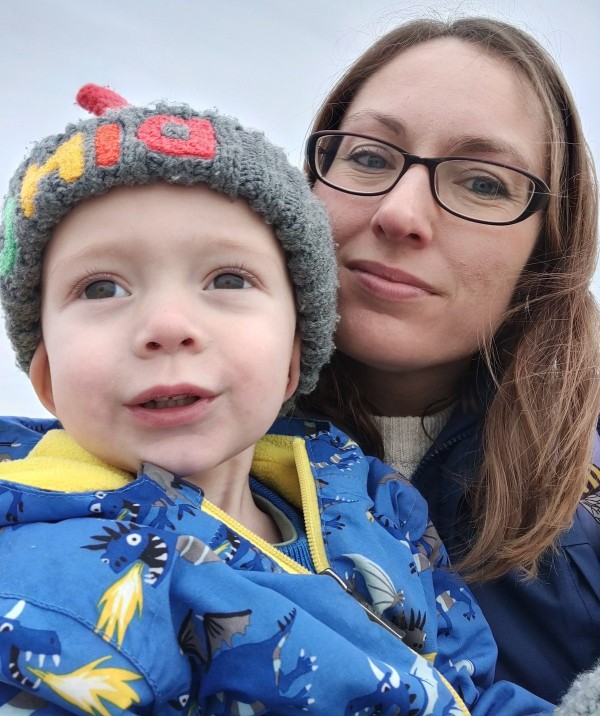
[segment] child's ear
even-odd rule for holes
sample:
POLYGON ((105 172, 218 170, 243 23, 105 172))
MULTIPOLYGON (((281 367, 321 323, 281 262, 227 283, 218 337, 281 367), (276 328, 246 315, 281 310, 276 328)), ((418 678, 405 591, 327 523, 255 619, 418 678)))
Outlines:
POLYGON ((38 398, 42 404, 51 414, 56 415, 48 356, 43 339, 41 339, 34 353, 29 371, 29 378, 38 398))
POLYGON ((288 377, 288 382, 285 394, 285 400, 288 400, 294 393, 298 387, 300 376, 301 341, 301 336, 297 331, 294 338, 293 348, 290 361, 290 365, 288 377))

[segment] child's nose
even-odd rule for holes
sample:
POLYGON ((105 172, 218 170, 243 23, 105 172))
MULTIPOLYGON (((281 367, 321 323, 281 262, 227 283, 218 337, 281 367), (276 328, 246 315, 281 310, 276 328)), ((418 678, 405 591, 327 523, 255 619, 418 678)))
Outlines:
POLYGON ((206 338, 201 331, 197 321, 193 320, 187 310, 176 307, 155 312, 143 322, 135 341, 135 352, 143 358, 158 353, 174 354, 179 351, 201 352, 204 348, 206 343, 206 338))
POLYGON ((145 347, 147 351, 154 352, 162 350, 166 350, 168 352, 173 352, 181 347, 188 347, 192 348, 196 345, 196 341, 191 337, 187 337, 180 340, 177 336, 172 339, 168 337, 164 339, 160 342, 153 340, 148 341, 145 347))

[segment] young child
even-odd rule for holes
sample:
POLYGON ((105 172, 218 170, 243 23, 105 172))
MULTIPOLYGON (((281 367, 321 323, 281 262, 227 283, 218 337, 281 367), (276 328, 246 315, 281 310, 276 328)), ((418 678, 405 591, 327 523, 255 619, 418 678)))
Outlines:
POLYGON ((335 319, 335 258, 326 218, 301 176, 261 134, 243 129, 234 119, 181 106, 131 107, 111 92, 89 85, 79 95, 80 103, 100 114, 38 144, 13 178, 5 205, 0 256, 0 293, 12 344, 42 403, 61 423, 31 425, 5 420, 0 440, 8 460, 0 466, 0 514, 5 515, 0 541, 0 704, 41 714, 77 713, 328 714, 468 714, 528 714, 550 712, 550 706, 509 683, 491 685, 496 651, 488 627, 465 586, 447 568, 446 554, 428 520, 424 501, 408 483, 376 460, 364 457, 354 442, 327 424, 281 418, 263 438, 285 402, 312 388, 331 350, 335 319), (46 433, 27 455, 31 441, 31 429, 46 433))

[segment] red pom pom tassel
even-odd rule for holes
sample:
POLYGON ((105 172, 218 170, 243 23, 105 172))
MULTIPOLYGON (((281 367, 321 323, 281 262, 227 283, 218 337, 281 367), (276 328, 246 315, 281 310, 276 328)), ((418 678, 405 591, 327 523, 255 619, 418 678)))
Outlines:
POLYGON ((129 106, 129 102, 109 88, 90 83, 83 86, 77 94, 76 99, 77 103, 84 109, 93 114, 100 116, 110 109, 117 109, 121 107, 129 106))

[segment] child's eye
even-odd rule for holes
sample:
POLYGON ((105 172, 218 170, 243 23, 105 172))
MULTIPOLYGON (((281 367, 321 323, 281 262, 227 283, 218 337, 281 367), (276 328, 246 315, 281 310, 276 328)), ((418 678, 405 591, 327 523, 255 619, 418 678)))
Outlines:
POLYGON ((214 277, 207 287, 209 289, 242 289, 251 288, 252 284, 242 275, 235 273, 227 272, 223 272, 214 277))
POLYGON ((129 296, 129 294, 125 289, 113 280, 101 279, 88 284, 82 291, 82 298, 91 299, 100 299, 129 296))

